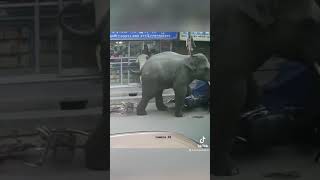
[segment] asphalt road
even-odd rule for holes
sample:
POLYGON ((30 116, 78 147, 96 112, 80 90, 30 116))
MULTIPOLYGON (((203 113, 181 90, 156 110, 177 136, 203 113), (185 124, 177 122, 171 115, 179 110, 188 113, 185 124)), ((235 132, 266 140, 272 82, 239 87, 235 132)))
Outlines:
POLYGON ((90 179, 99 180, 106 180, 109 175, 107 171, 94 171, 86 169, 85 166, 84 155, 82 151, 78 151, 72 162, 68 162, 56 161, 51 158, 48 161, 44 166, 40 167, 30 167, 24 164, 19 160, 11 160, 5 161, 0 163, 0 179, 3 180, 68 180, 72 179, 77 180, 86 180, 90 179))
MULTIPOLYGON (((149 179, 156 180, 160 179, 173 180, 187 180, 191 179, 204 180, 209 180, 209 156, 208 152, 192 152, 172 150, 139 150, 129 149, 117 150, 113 149, 111 152, 111 180, 145 180, 149 179)), ((320 164, 313 161, 315 155, 320 149, 288 145, 271 148, 259 153, 252 153, 243 149, 235 154, 234 158, 240 168, 241 174, 233 177, 214 177, 211 179, 224 180, 255 180, 266 179, 264 180, 284 179, 315 180, 320 178, 320 164), (279 175, 271 178, 264 177, 264 174, 278 172, 282 173, 291 172, 298 177, 291 177, 279 175)), ((146 130, 162 130, 179 132, 190 138, 197 140, 203 136, 209 137, 209 113, 202 109, 195 109, 194 111, 186 112, 183 118, 174 118, 173 111, 171 107, 168 112, 160 112, 155 109, 154 104, 150 104, 147 110, 149 115, 145 116, 137 116, 133 113, 125 114, 111 114, 111 133, 128 132, 146 130)), ((42 167, 36 168, 26 166, 20 160, 11 160, 0 162, 0 178, 6 180, 35 180, 52 179, 67 180, 72 179, 87 180, 85 179, 103 180, 108 179, 109 173, 105 171, 93 171, 89 170, 84 167, 83 151, 79 151, 72 162, 58 162, 51 159, 42 167)))
POLYGON ((142 131, 168 131, 180 133, 198 142, 203 136, 207 138, 207 144, 211 143, 210 142, 210 112, 202 108, 198 108, 191 111, 186 111, 183 117, 178 118, 174 116, 174 104, 169 104, 169 111, 158 111, 156 108, 154 103, 149 103, 146 110, 149 115, 143 116, 138 116, 133 112, 125 114, 115 113, 111 113, 110 126, 110 134, 129 132, 142 131))
MULTIPOLYGON (((188 153, 184 151, 176 152, 169 152, 169 150, 152 150, 134 150, 111 150, 111 178, 117 180, 149 179, 186 180, 191 179, 204 180, 208 180, 210 154, 200 153, 188 153)), ((232 177, 217 177, 213 176, 212 179, 223 180, 258 180, 263 179, 267 180, 282 179, 290 179, 313 180, 320 179, 320 162, 314 162, 314 158, 319 149, 313 147, 290 145, 277 146, 254 153, 244 145, 235 147, 234 159, 240 169, 240 175, 232 177), (265 177, 266 174, 275 173, 272 177, 265 177), (283 175, 289 172, 289 176, 283 175)), ((153 104, 149 104, 147 110, 148 116, 137 116, 133 113, 125 114, 111 114, 111 134, 116 133, 138 131, 157 131, 161 130, 179 132, 199 142, 199 138, 203 136, 207 137, 209 144, 210 136, 210 130, 209 126, 210 122, 210 116, 208 112, 202 109, 197 109, 185 113, 184 117, 180 118, 174 117, 174 113, 172 107, 166 112, 158 112, 153 104)))
POLYGON ((214 180, 240 180, 244 179, 249 180, 281 180, 287 179, 310 180, 315 180, 320 179, 320 162, 316 163, 314 161, 315 153, 319 151, 319 149, 310 148, 306 147, 301 147, 292 145, 283 146, 275 147, 269 149, 263 152, 257 153, 242 152, 234 156, 235 161, 240 169, 240 174, 236 176, 232 177, 213 177, 214 180), (271 177, 264 177, 265 175, 272 173, 276 173, 271 177), (288 173, 292 176, 287 176, 283 175, 277 173, 288 173))
MULTIPOLYGON (((196 152, 191 152, 187 149, 142 149, 111 149, 111 171, 110 176, 112 180, 150 180, 148 179, 157 180, 191 180, 195 179, 200 180, 207 180, 210 178, 209 173, 210 151, 196 152)), ((210 114, 207 110, 200 108, 185 112, 183 117, 179 118, 174 116, 174 104, 169 104, 169 111, 158 111, 156 108, 154 103, 149 103, 147 110, 148 115, 144 116, 137 116, 134 112, 122 114, 118 113, 111 113, 110 130, 110 134, 141 131, 167 131, 180 133, 187 137, 192 139, 198 142, 204 136, 207 138, 205 143, 209 145, 210 143, 210 114)))

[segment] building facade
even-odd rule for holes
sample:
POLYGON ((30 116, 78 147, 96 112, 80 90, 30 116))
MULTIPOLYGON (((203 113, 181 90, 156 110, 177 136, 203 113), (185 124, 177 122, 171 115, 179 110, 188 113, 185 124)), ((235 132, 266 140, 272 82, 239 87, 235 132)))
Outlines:
MULTIPOLYGON (((92 74, 98 74, 97 63, 95 59, 96 55, 95 48, 96 44, 95 40, 89 40, 72 36, 62 31, 58 23, 57 18, 59 11, 59 7, 65 6, 76 2, 71 0, 53 1, 46 0, 40 1, 25 1, 13 0, 0 4, 0 22, 1 26, 0 31, 0 74, 2 77, 7 76, 23 76, 31 74, 44 74, 71 75, 77 74, 82 75, 87 73, 92 74)), ((80 10, 75 10, 75 12, 70 12, 68 19, 77 19, 80 10)), ((82 3, 80 1, 76 3, 82 3)))
MULTIPOLYGON (((139 55, 144 54, 150 55, 160 53, 160 52, 171 51, 176 52, 182 54, 187 54, 186 43, 187 32, 111 32, 110 37, 110 78, 111 86, 116 86, 120 85, 124 86, 137 84, 140 81, 138 76, 129 72, 129 67, 138 70, 138 66, 132 66, 129 64, 135 64, 133 63, 139 55)), ((196 46, 194 53, 200 52, 206 55, 209 60, 210 56, 210 32, 192 32, 196 46)))

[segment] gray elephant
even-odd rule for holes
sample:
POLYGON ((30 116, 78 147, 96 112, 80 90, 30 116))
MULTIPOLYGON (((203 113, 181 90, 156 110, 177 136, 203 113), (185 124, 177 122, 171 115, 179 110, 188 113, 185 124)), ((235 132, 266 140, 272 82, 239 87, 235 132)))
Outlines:
MULTIPOLYGON (((98 65, 102 70, 105 77, 108 75, 106 68, 107 66, 106 61, 98 61, 108 56, 109 45, 107 41, 107 37, 109 34, 108 24, 109 22, 109 2, 106 0, 82 0, 80 6, 76 4, 71 4, 63 8, 59 15, 59 23, 63 30, 76 36, 81 37, 85 40, 94 38, 96 40, 98 49, 97 56, 98 65), (64 19, 67 13, 74 8, 91 8, 93 13, 94 21, 95 26, 90 29, 83 30, 74 28, 70 25, 65 23, 64 19), (100 63, 102 64, 102 69, 101 67, 100 63)), ((109 110, 106 104, 104 104, 103 109, 103 117, 97 126, 96 130, 91 134, 86 144, 85 153, 86 151, 86 167, 90 169, 101 170, 105 170, 109 169, 109 157, 108 152, 109 140, 107 131, 108 127, 108 123, 107 119, 108 115, 106 114, 109 110)), ((109 101, 109 95, 104 91, 104 102, 109 101)), ((107 87, 107 79, 103 78, 104 82, 104 89, 106 89, 107 87)))
POLYGON ((158 110, 163 111, 167 110, 167 108, 164 104, 162 94, 164 89, 173 88, 175 93, 175 117, 183 117, 182 110, 184 104, 184 100, 187 93, 187 87, 192 81, 196 79, 206 81, 210 81, 210 65, 208 60, 205 55, 199 53, 191 56, 187 55, 182 55, 177 53, 171 52, 163 52, 158 54, 151 56, 145 63, 140 73, 142 82, 142 98, 140 102, 137 107, 137 115, 147 115, 145 109, 150 99, 154 97, 156 98, 156 106, 158 110))
POLYGON ((245 105, 248 92, 248 80, 254 71, 271 57, 275 56, 288 59, 301 61, 314 70, 319 68, 318 64, 320 59, 320 23, 319 19, 320 11, 316 1, 312 0, 215 0, 212 5, 213 19, 212 23, 213 27, 214 40, 213 53, 214 51, 213 64, 215 68, 213 76, 215 85, 213 91, 212 107, 214 116, 211 123, 211 127, 213 152, 211 156, 211 172, 218 176, 226 176, 238 174, 239 170, 233 162, 230 153, 232 149, 232 144, 241 111, 245 105))

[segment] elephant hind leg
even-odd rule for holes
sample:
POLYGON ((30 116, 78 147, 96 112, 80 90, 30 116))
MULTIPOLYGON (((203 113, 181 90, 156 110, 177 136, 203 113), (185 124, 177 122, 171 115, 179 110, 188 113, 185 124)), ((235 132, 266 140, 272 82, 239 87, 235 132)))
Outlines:
POLYGON ((151 82, 144 83, 146 82, 143 83, 148 84, 148 86, 144 85, 142 87, 142 98, 137 107, 137 115, 145 115, 147 114, 145 109, 146 109, 147 106, 149 101, 154 97, 155 97, 156 93, 156 89, 157 87, 151 82))
POLYGON ((142 98, 137 107, 137 115, 147 115, 147 114, 146 110, 145 110, 148 104, 148 103, 150 100, 151 99, 154 97, 150 96, 145 96, 147 97, 142 97, 142 98))
POLYGON ((166 111, 168 108, 167 107, 163 102, 163 95, 162 97, 163 90, 162 90, 158 92, 155 97, 156 99, 156 106, 159 111, 166 111))

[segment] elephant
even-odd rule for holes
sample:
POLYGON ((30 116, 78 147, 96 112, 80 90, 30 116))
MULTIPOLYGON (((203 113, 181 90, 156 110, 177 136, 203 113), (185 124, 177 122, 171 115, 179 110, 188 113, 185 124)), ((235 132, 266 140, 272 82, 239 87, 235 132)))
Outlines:
POLYGON ((246 98, 248 94, 248 80, 257 69, 260 66, 272 57, 278 57, 290 60, 301 61, 314 71, 315 70, 319 71, 320 51, 320 44, 319 1, 314 0, 216 0, 212 2, 213 7, 212 12, 212 22, 213 28, 211 34, 213 41, 213 64, 215 68, 213 72, 213 81, 214 83, 212 101, 212 113, 215 115, 211 122, 211 129, 212 135, 211 142, 213 151, 211 155, 211 173, 217 176, 231 176, 239 174, 239 169, 233 161, 231 155, 233 140, 242 109, 246 103, 246 98))
MULTIPOLYGON (((139 65, 139 67, 140 71, 137 72, 130 69, 130 71, 134 73, 135 74, 139 74, 143 66, 147 60, 148 60, 149 56, 145 54, 140 54, 142 55, 137 56, 136 62, 135 63, 139 65)), ((140 85, 142 81, 141 80, 141 76, 140 79, 140 85)))
MULTIPOLYGON (((129 71, 132 73, 140 76, 139 78, 140 82, 139 82, 141 86, 142 82, 141 78, 140 73, 141 71, 143 66, 145 63, 150 57, 151 56, 144 54, 142 54, 138 56, 136 60, 135 64, 138 64, 140 69, 139 71, 132 70, 129 64, 129 68, 130 67, 129 71)), ((189 85, 187 87, 187 92, 186 96, 190 96, 192 91, 189 85)), ((174 100, 173 98, 170 102, 174 101, 174 100)))
MULTIPOLYGON (((65 7, 60 11, 58 19, 61 27, 64 31, 69 33, 75 36, 80 37, 84 39, 93 38, 97 41, 98 52, 96 53, 98 58, 98 66, 102 67, 103 77, 108 77, 107 68, 108 64, 104 59, 108 56, 109 46, 108 42, 109 30, 109 14, 110 10, 109 5, 109 1, 105 0, 82 0, 80 6, 76 4, 71 4, 65 7), (83 30, 77 29, 67 24, 64 20, 66 12, 74 8, 91 8, 94 13, 93 17, 95 17, 94 23, 95 25, 91 29, 83 30)), ((107 130, 109 129, 107 120, 109 108, 107 103, 103 103, 103 116, 98 124, 96 129, 89 137, 86 143, 85 151, 86 167, 90 169, 99 170, 107 170, 110 168, 108 151, 109 141, 107 130)), ((103 102, 109 102, 109 94, 107 94, 107 89, 109 85, 107 78, 103 78, 103 98, 103 102)))
POLYGON ((175 117, 183 117, 182 109, 184 104, 184 100, 187 93, 187 87, 192 81, 196 79, 206 81, 210 81, 210 65, 208 60, 205 55, 201 53, 195 54, 191 56, 189 55, 183 55, 173 52, 166 51, 152 56, 145 62, 140 73, 142 82, 142 98, 137 107, 137 115, 146 115, 147 113, 145 109, 150 99, 154 97, 156 98, 156 106, 158 110, 163 111, 167 111, 167 106, 163 104, 163 99, 162 94, 164 89, 174 88, 175 96, 175 117))

